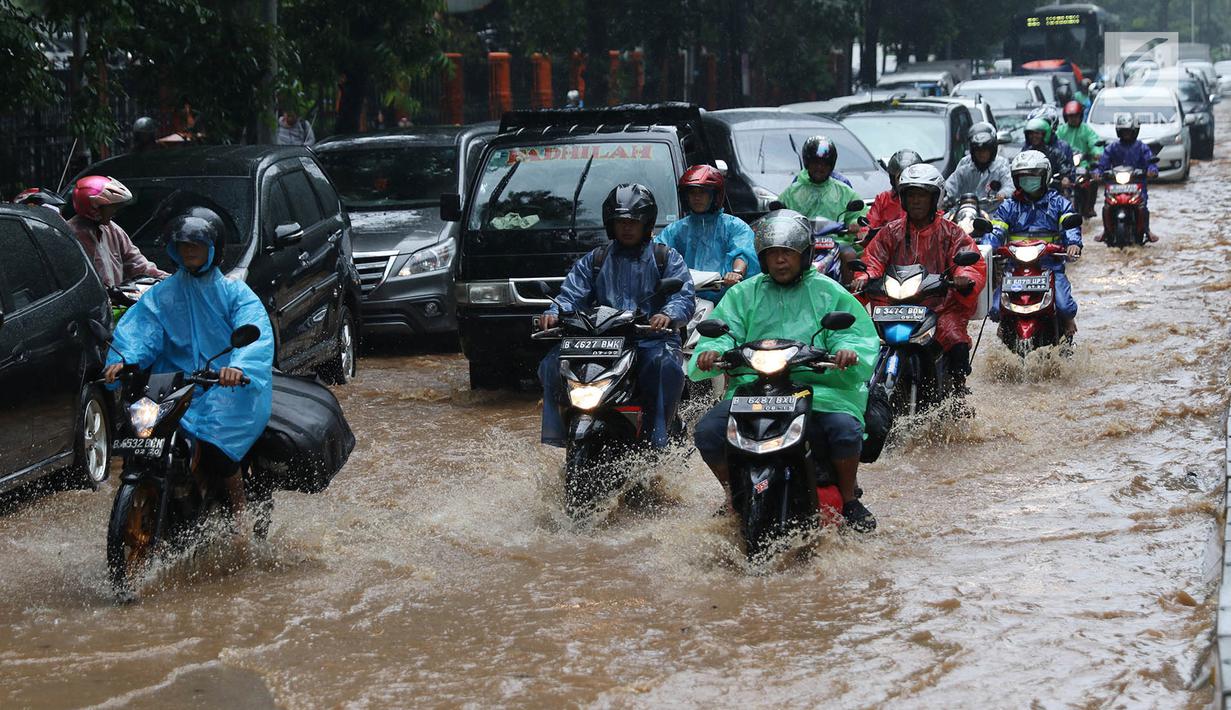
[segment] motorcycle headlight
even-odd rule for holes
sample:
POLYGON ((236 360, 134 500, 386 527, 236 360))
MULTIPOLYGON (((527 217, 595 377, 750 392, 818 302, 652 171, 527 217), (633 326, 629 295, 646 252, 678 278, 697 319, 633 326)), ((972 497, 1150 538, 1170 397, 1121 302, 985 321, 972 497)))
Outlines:
POLYGON ((763 374, 774 374, 784 369, 787 363, 798 351, 798 346, 775 350, 751 350, 748 356, 749 364, 757 371, 763 374))
POLYGON ((1127 184, 1131 181, 1132 175, 1130 172, 1124 171, 1114 173, 1117 184, 1123 185, 1127 184))
POLYGON ((417 274, 441 270, 449 268, 455 249, 453 240, 449 239, 439 244, 419 250, 413 254, 397 273, 398 277, 407 277, 417 274))
POLYGON ((803 436, 807 415, 803 413, 794 419, 784 434, 765 441, 759 441, 744 438, 739 432, 736 420, 732 418, 728 420, 727 439, 732 446, 745 451, 760 454, 772 453, 792 446, 798 443, 803 436))
POLYGON ((899 282, 891 278, 886 278, 885 282, 885 287, 886 295, 895 300, 902 300, 910 298, 917 294, 922 283, 923 277, 921 273, 910 278, 903 282, 899 282))
POLYGON ((1073 160, 1074 166, 1080 166, 1082 162, 1083 158, 1083 154, 1079 153, 1075 153, 1073 156, 1073 160))
POLYGON ((160 406, 146 396, 129 406, 130 421, 134 430, 139 438, 147 438, 152 435, 152 430, 159 417, 160 411, 160 406))
POLYGON ((1025 263, 1030 263, 1036 261, 1041 255, 1043 251, 1043 247, 1036 245, 1028 246, 1010 247, 1010 250, 1016 260, 1025 263))
POLYGON ((589 383, 582 383, 574 381, 569 381, 569 395, 570 403, 575 407, 582 410, 591 410, 597 407, 616 378, 612 377, 589 383))

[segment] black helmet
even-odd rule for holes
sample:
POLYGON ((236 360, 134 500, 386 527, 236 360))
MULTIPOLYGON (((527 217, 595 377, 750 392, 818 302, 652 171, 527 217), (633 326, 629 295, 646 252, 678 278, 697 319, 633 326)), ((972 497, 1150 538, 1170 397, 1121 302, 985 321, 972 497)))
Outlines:
POLYGON ((132 131, 135 136, 144 134, 152 137, 156 134, 157 128, 155 122, 152 118, 143 116, 137 119, 132 126, 132 131))
POLYGON ((828 164, 831 168, 835 167, 838 157, 837 145, 823 135, 814 135, 805 141, 801 151, 801 156, 805 165, 810 161, 819 160, 828 164))
POLYGON ((633 219, 641 222, 643 229, 643 239, 648 240, 657 220, 658 208, 653 194, 646 186, 635 183, 618 185, 612 190, 604 201, 602 211, 603 223, 609 238, 615 239, 611 223, 617 219, 633 219))
POLYGON ((968 147, 972 159, 980 169, 984 169, 987 165, 994 161, 998 154, 999 141, 996 130, 990 123, 980 122, 971 126, 968 135, 968 147), (991 149, 991 157, 987 164, 979 164, 974 157, 974 152, 979 149, 991 149))
POLYGON ((886 169, 889 175, 892 186, 896 191, 897 181, 903 170, 912 165, 924 162, 922 158, 916 151, 908 149, 903 149, 893 154, 886 165, 886 169))
POLYGON ((214 210, 199 206, 190 208, 173 216, 162 229, 162 237, 168 250, 178 263, 178 256, 173 244, 189 242, 200 244, 211 249, 211 257, 205 267, 194 273, 196 275, 209 271, 217 262, 225 244, 225 222, 214 210))

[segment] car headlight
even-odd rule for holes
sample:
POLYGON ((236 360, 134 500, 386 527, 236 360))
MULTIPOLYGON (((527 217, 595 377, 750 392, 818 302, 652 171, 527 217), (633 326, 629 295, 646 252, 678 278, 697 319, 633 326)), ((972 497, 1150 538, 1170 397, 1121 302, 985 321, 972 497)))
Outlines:
POLYGON ((1131 172, 1125 171, 1115 172, 1115 180, 1117 184, 1123 185, 1128 184, 1131 180, 1132 176, 1131 172))
POLYGON ((491 282, 489 283, 482 283, 460 284, 458 291, 459 301, 470 304, 485 305, 506 305, 512 302, 509 283, 505 282, 491 282))
POLYGON ((1181 132, 1176 134, 1170 142, 1174 145, 1183 145, 1183 132, 1181 132))
POLYGON ((1011 246, 1010 250, 1016 260, 1025 263, 1030 263, 1036 261, 1041 255, 1043 251, 1043 247, 1036 245, 1030 246, 1011 246))
POLYGON ((752 350, 748 357, 749 364, 757 371, 763 374, 774 374, 784 369, 787 363, 798 351, 799 347, 790 347, 785 349, 769 350, 752 350))
POLYGON ((590 383, 583 383, 569 380, 569 395, 570 403, 575 407, 582 410, 591 410, 597 407, 610 387, 616 381, 615 376, 590 383))
POLYGON ((160 406, 146 396, 129 406, 130 421, 134 430, 139 438, 149 438, 152 434, 152 430, 160 415, 160 406))
POLYGON ((416 251, 412 255, 397 273, 398 277, 407 277, 417 274, 441 270, 449 268, 455 249, 454 241, 450 239, 436 245, 416 251))
POLYGON ((728 419, 727 440, 732 446, 745 451, 761 454, 772 453, 792 446, 799 442, 803 435, 807 414, 801 414, 792 421, 787 430, 782 436, 763 441, 745 439, 739 432, 736 419, 732 418, 728 419))
POLYGON ((922 283, 923 275, 919 273, 903 282, 890 278, 886 278, 884 283, 886 293, 891 299, 898 300, 902 300, 910 298, 917 294, 922 283))

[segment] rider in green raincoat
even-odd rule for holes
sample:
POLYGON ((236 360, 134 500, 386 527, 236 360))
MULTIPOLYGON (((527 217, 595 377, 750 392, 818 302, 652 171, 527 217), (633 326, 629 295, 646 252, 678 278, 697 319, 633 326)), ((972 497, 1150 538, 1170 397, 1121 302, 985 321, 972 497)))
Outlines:
POLYGON ((830 177, 836 165, 837 157, 837 146, 824 136, 813 136, 806 141, 801 152, 804 166, 794 182, 781 193, 778 200, 785 207, 800 213, 808 218, 821 217, 846 224, 851 231, 833 236, 835 240, 847 246, 853 246, 858 218, 866 213, 866 209, 857 211, 847 211, 848 202, 860 199, 858 194, 848 185, 830 177))

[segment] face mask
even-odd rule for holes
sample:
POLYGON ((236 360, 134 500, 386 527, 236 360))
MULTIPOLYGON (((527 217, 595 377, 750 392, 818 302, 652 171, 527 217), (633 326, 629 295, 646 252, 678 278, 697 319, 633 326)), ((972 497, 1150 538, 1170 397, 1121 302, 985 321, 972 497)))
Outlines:
POLYGON ((1041 190, 1043 181, 1042 177, 1038 176, 1024 176, 1018 179, 1019 188, 1026 193, 1036 193, 1041 190))

